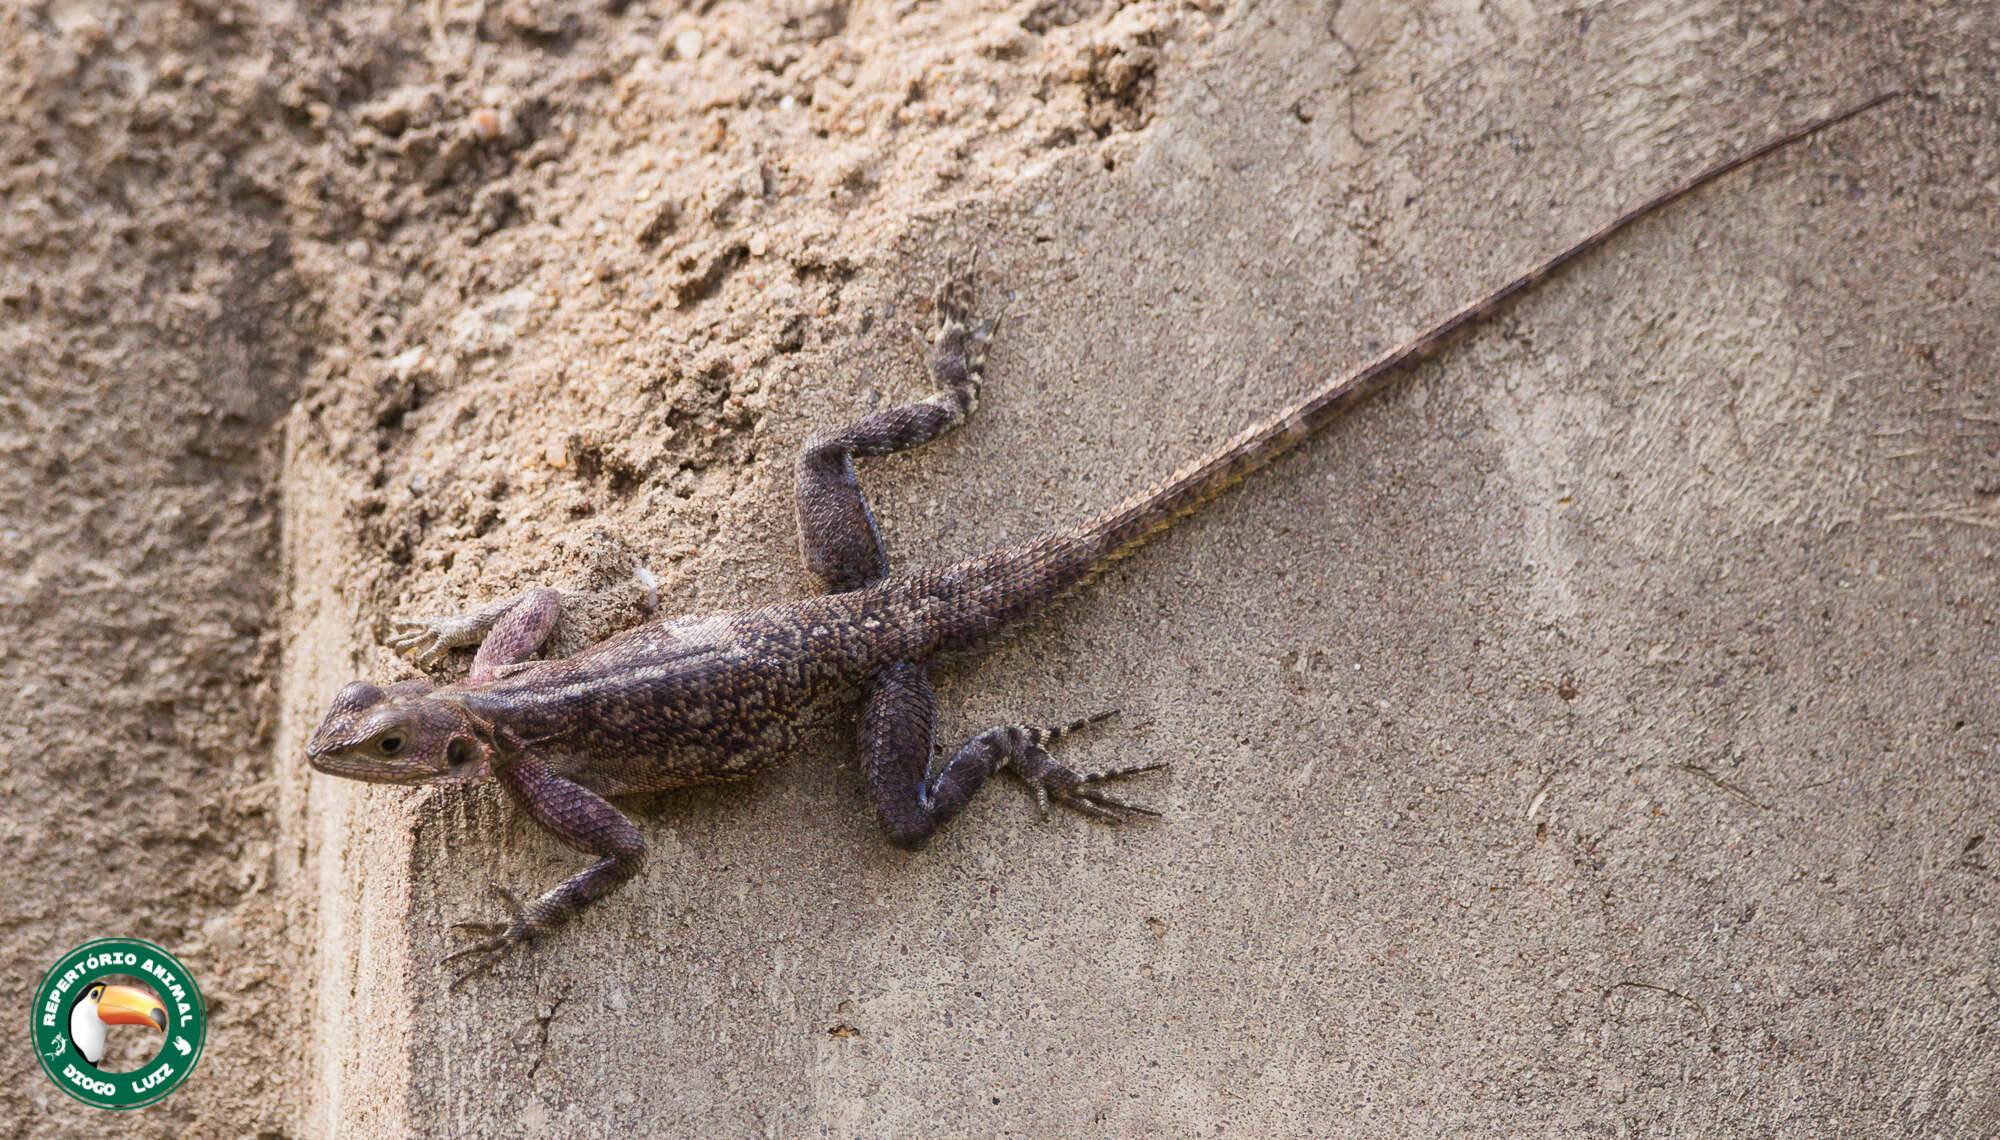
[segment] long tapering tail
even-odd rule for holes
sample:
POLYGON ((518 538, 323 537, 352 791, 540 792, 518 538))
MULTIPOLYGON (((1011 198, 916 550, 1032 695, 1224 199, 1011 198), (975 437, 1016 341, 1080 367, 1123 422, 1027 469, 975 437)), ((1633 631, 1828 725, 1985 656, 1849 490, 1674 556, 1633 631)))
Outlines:
POLYGON ((1332 381, 1266 423, 1249 429, 1222 447, 1079 530, 1095 549, 1091 573, 1129 554, 1151 536, 1191 512, 1245 476, 1265 466, 1363 400, 1388 386, 1403 370, 1432 356, 1459 332, 1491 316, 1496 310, 1635 222, 1712 181, 1758 159, 1865 112, 1902 94, 1891 91, 1839 112, 1812 121, 1755 148, 1720 161, 1618 215, 1592 233, 1441 320, 1359 370, 1332 381))
POLYGON ((1722 160, 1616 216, 1594 232, 1449 315, 1357 371, 1332 380, 1287 410, 1094 520, 962 562, 925 571, 900 586, 919 595, 958 599, 939 610, 950 615, 922 651, 969 644, 1058 595, 1072 590, 1241 479, 1268 464, 1447 344, 1454 335, 1477 323, 1569 263, 1600 246, 1626 227, 1731 171, 1863 113, 1903 94, 1897 90, 1810 122, 1750 150, 1722 160))

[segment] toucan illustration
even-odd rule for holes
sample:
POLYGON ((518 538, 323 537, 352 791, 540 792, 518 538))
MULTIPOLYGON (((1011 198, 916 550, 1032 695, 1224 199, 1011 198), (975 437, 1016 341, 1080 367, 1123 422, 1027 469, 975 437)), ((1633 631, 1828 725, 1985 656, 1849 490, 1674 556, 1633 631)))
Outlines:
POLYGON ((94 1068, 104 1057, 108 1027, 112 1025, 146 1025, 163 1032, 167 1029, 167 1013, 162 1003, 145 991, 125 985, 109 985, 100 981, 90 985, 72 1007, 69 1026, 71 1039, 77 1050, 94 1068))

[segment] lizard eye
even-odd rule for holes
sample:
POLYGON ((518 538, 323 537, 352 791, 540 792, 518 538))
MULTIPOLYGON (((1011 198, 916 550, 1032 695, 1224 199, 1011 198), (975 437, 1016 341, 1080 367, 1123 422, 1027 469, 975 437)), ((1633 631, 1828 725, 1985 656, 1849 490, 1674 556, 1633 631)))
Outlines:
POLYGON ((405 743, 405 738, 399 733, 393 733, 377 740, 376 749, 385 756, 392 756, 401 751, 405 743))

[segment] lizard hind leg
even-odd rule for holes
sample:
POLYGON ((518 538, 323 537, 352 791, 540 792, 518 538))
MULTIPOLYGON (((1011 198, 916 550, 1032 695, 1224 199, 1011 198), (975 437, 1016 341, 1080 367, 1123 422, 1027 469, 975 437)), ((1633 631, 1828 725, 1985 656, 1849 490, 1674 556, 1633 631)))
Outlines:
POLYGON ((1121 799, 1097 785, 1102 781, 1168 766, 1162 762, 1122 765, 1080 772, 1059 763, 1047 748, 1062 737, 1115 714, 1107 711, 1056 728, 1004 724, 976 735, 941 764, 934 761, 934 696, 922 665, 899 663, 883 668, 870 692, 862 721, 861 754, 870 797, 885 835, 897 846, 919 849, 937 829, 959 813, 993 774, 1007 767, 1029 784, 1045 817, 1051 799, 1102 822, 1118 824, 1140 815, 1159 815, 1156 810, 1121 799))
POLYGON ((933 370, 938 388, 923 400, 873 412, 847 426, 815 436, 802 453, 798 468, 797 504, 802 550, 807 568, 828 592, 844 592, 864 588, 888 575, 888 558, 852 463, 855 458, 884 455, 912 448, 941 436, 963 421, 976 407, 993 322, 971 319, 969 284, 954 273, 940 289, 935 300, 938 323, 933 339, 933 370))

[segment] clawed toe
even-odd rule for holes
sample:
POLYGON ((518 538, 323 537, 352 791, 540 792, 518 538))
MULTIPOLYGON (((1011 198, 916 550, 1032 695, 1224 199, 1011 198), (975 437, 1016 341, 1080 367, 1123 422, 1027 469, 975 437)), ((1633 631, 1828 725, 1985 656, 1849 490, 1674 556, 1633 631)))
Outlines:
MULTIPOLYGON (((438 964, 442 966, 476 955, 494 955, 493 961, 497 961, 499 952, 503 952, 511 943, 502 935, 496 935, 451 953, 439 959, 438 964)), ((460 975, 459 981, 463 981, 467 975, 460 975)), ((492 963, 481 963, 481 968, 492 963)))
POLYGON ((391 635, 384 642, 393 650, 411 658, 421 666, 428 666, 441 659, 454 648, 477 644, 491 623, 482 621, 473 614, 458 615, 421 619, 402 617, 392 618, 390 622, 391 635))
POLYGON ((990 335, 992 322, 981 322, 979 329, 968 326, 972 297, 971 274, 976 265, 978 254, 976 249, 962 256, 955 254, 948 258, 944 277, 937 290, 933 302, 940 330, 953 325, 967 326, 975 337, 990 335))
POLYGON ((395 652, 410 657, 420 665, 427 666, 443 656, 450 648, 443 621, 396 618, 391 621, 392 634, 384 641, 395 652))
POLYGON ((1169 760, 1142 762, 1100 769, 1080 775, 1085 782, 1095 782, 1169 768, 1173 763, 1169 760))
POLYGON ((493 969, 514 947, 532 939, 533 934, 528 925, 525 909, 513 892, 497 883, 489 883, 490 889, 501 898, 511 913, 506 920, 467 920, 452 924, 452 929, 485 936, 482 940, 445 956, 437 964, 443 967, 468 958, 473 959, 472 964, 455 978, 448 988, 454 991, 468 979, 493 969))
MULTIPOLYGON (((1098 815, 1108 814, 1123 822, 1129 815, 1136 814, 1159 818, 1163 813, 1158 809, 1122 799, 1102 790, 1085 785, 1077 789, 1073 794, 1072 803, 1088 803, 1098 815)), ((1149 765, 1145 770, 1153 770, 1164 765, 1149 765)))
POLYGON ((1115 799, 1078 792, 1061 797, 1061 802, 1078 813, 1111 825, 1119 825, 1127 822, 1127 812, 1131 810, 1130 806, 1115 799))
POLYGON ((1103 789, 1091 786, 1091 781, 1158 769, 1168 766, 1162 762, 1080 776, 1078 785, 1058 797, 1066 806, 1099 820, 1115 824, 1129 822, 1133 816, 1161 817, 1162 812, 1157 809, 1120 798, 1103 789))
POLYGON ((1051 730, 1023 726, 1020 750, 1008 764, 1029 786, 1045 819, 1052 800, 1091 818, 1110 824, 1126 823, 1139 816, 1159 817, 1162 813, 1157 809, 1129 801, 1097 785, 1104 781, 1169 767, 1170 761, 1150 761, 1107 767, 1087 772, 1077 772, 1057 762, 1044 745, 1070 733, 1113 716, 1117 710, 1106 711, 1051 730))
POLYGON ((457 974, 447 989, 454 992, 467 981, 494 968, 506 955, 513 944, 503 938, 494 938, 446 956, 438 962, 440 966, 447 966, 456 961, 470 957, 477 956, 470 966, 457 974))
POLYGON ((1034 789, 1044 819, 1048 814, 1047 805, 1051 799, 1085 816, 1113 825, 1131 822, 1136 815, 1157 818, 1163 814, 1160 810, 1126 800, 1086 785, 1065 791, 1053 790, 1036 783, 1034 789))

